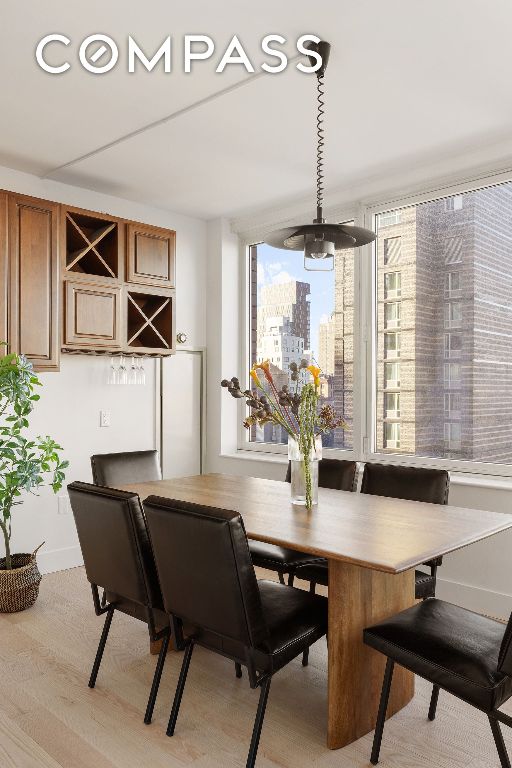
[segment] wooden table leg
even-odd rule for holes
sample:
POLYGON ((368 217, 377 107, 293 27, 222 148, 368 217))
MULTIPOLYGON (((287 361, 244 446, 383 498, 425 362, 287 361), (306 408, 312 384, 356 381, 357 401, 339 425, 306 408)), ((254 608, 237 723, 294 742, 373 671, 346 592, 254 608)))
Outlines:
POLYGON ((163 640, 162 639, 154 641, 150 639, 150 651, 151 655, 158 655, 160 652, 163 640))
MULTIPOLYGON (((160 652, 163 640, 162 639, 154 641, 150 639, 150 655, 158 655, 160 652)), ((176 651, 176 646, 173 634, 171 636, 168 649, 169 652, 176 651)))
MULTIPOLYGON (((386 657, 363 644, 363 629, 414 604, 414 570, 399 574, 389 574, 330 559, 329 564, 328 690, 328 729, 327 744, 330 749, 337 749, 347 745, 374 729, 376 721, 386 657)), ((395 714, 411 700, 414 694, 414 674, 396 666, 388 709, 388 716, 395 714)))

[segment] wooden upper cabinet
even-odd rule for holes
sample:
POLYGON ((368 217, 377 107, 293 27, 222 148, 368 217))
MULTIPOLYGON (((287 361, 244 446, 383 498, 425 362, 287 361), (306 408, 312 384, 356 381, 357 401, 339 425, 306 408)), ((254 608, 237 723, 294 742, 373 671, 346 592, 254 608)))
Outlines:
POLYGON ((175 287, 175 241, 176 235, 174 231, 130 222, 127 226, 127 281, 142 284, 164 287, 175 287))
MULTIPOLYGON (((0 192, 0 342, 8 342, 8 311, 9 307, 8 292, 8 195, 0 192)), ((4 346, 0 346, 0 358, 9 350, 4 346)))
POLYGON ((8 242, 10 275, 9 342, 11 351, 25 354, 32 362, 37 371, 59 370, 59 260, 58 253, 59 205, 46 201, 19 195, 9 195, 8 226, 8 242))
POLYGON ((91 282, 67 280, 65 284, 65 313, 64 346, 86 349, 105 348, 115 350, 120 348, 122 340, 121 315, 121 286, 95 284, 91 282))

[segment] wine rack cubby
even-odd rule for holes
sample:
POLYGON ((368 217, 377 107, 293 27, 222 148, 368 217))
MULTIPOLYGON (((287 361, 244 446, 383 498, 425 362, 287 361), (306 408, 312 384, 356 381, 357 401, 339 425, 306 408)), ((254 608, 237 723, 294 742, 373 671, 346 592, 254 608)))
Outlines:
POLYGON ((91 215, 67 210, 65 218, 66 235, 65 242, 65 271, 72 276, 79 274, 111 279, 116 280, 123 279, 120 273, 119 236, 119 223, 114 220, 109 220, 91 215))
POLYGON ((130 287, 127 291, 127 349, 137 351, 154 351, 155 349, 168 354, 174 352, 174 342, 175 334, 174 325, 175 293, 171 290, 152 291, 141 288, 130 287))

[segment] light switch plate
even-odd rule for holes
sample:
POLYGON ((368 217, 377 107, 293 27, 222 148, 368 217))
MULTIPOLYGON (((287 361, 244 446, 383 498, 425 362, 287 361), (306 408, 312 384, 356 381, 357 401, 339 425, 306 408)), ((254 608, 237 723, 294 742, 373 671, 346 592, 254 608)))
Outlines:
POLYGON ((100 427, 110 427, 111 425, 111 411, 101 410, 100 413, 100 427))

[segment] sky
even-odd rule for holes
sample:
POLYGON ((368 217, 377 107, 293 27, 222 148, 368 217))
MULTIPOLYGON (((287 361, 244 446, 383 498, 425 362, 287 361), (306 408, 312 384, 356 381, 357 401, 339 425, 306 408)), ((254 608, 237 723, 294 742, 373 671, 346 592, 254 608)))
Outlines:
POLYGON ((302 252, 274 248, 265 244, 259 244, 258 249, 258 260, 257 264, 258 272, 258 292, 263 285, 271 283, 282 283, 294 280, 309 283, 311 287, 310 303, 311 311, 311 347, 317 360, 319 348, 318 343, 318 327, 321 321, 326 320, 334 310, 334 271, 325 272, 307 271, 304 267, 304 258, 302 252))

